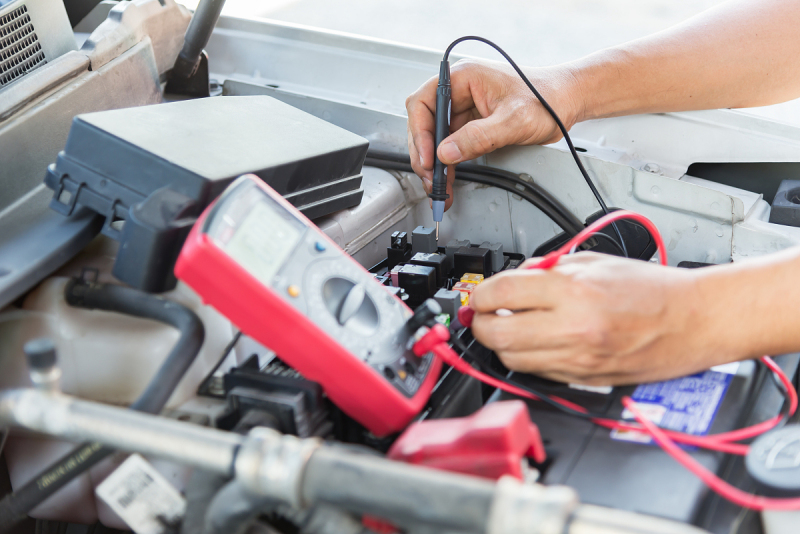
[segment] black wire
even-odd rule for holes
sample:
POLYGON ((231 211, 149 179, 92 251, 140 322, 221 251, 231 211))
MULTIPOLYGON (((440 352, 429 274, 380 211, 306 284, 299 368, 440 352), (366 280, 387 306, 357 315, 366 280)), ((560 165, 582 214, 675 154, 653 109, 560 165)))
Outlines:
MULTIPOLYGON (((578 411, 553 400, 550 396, 531 387, 520 383, 496 371, 473 354, 463 341, 455 333, 451 332, 451 341, 462 353, 462 358, 469 363, 477 367, 481 372, 509 385, 516 387, 536 396, 544 403, 566 414, 586 420, 599 419, 628 424, 632 421, 619 418, 614 418, 604 414, 578 411)), ((788 418, 789 406, 788 392, 780 380, 777 374, 769 370, 770 375, 778 390, 785 399, 780 414, 782 418, 776 427, 784 424, 788 418)), ((659 427, 665 430, 673 430, 665 428, 659 427)))
POLYGON ((588 236, 589 238, 594 237, 602 237, 606 239, 610 243, 619 251, 625 256, 626 252, 614 238, 602 232, 593 232, 588 236))
POLYGON ((584 412, 573 409, 554 400, 550 396, 535 389, 527 385, 521 384, 499 373, 471 353, 469 349, 462 340, 455 336, 451 337, 452 344, 461 350, 463 359, 475 366, 483 373, 488 375, 507 384, 526 391, 531 394, 537 396, 541 401, 550 406, 569 415, 576 416, 585 419, 610 419, 607 415, 588 412, 584 412))
POLYGON ((221 355, 218 361, 201 382, 196 393, 199 395, 208 395, 211 381, 212 381, 214 375, 238 342, 242 335, 242 331, 238 331, 233 337, 223 350, 221 355))
POLYGON ((786 388, 779 378, 778 374, 769 369, 761 360, 757 361, 766 367, 774 384, 783 397, 784 401, 781 407, 779 414, 781 418, 775 429, 785 425, 788 421, 790 417, 789 410, 790 412, 790 404, 788 396, 788 392, 786 388))
MULTIPOLYGON (((90 276, 93 270, 85 270, 81 278, 72 280, 65 286, 64 297, 69 306, 87 309, 97 309, 160 322, 171 326, 179 331, 180 335, 168 355, 146 387, 130 408, 137 411, 154 414, 161 412, 175 388, 196 358, 203 344, 205 333, 203 323, 192 310, 180 304, 131 288, 113 285, 96 283, 96 276, 90 276)), ((77 477, 115 452, 113 448, 97 443, 88 442, 80 445, 55 460, 24 484, 0 499, 0 533, 12 531, 31 511, 67 485, 77 477)))
MULTIPOLYGON (((541 210, 547 216, 567 233, 573 235, 577 233, 573 228, 572 221, 564 218, 561 214, 554 210, 544 202, 540 197, 528 190, 519 191, 512 183, 498 177, 486 175, 475 175, 468 173, 459 173, 456 179, 468 182, 472 182, 479 183, 496 187, 518 195, 541 210)), ((382 168, 409 172, 413 172, 410 165, 367 158, 364 164, 382 168)))
MULTIPOLYGON (((603 199, 582 163, 565 126, 555 111, 532 84, 520 68, 503 49, 496 44, 489 40, 478 36, 465 36, 455 40, 449 45, 444 54, 443 61, 448 61, 451 52, 454 46, 461 42, 469 40, 478 41, 486 44, 493 48, 504 57, 554 120, 561 132, 578 167, 582 175, 605 214, 610 212, 603 199)), ((615 222, 611 224, 617 236, 621 247, 625 253, 625 257, 628 257, 626 246, 619 230, 615 222)))
MULTIPOLYGON (((536 201, 527 199, 540 209, 570 235, 574 235, 584 228, 583 223, 554 197, 548 191, 537 184, 523 180, 517 175, 511 172, 490 167, 473 164, 458 164, 456 168, 456 179, 475 182, 475 177, 492 178, 501 180, 508 185, 518 186, 516 190, 510 189, 506 186, 496 186, 522 196, 519 190, 520 187, 528 191, 536 197, 536 201), (459 178, 459 174, 464 174, 463 178, 459 178)), ((391 161, 403 166, 395 169, 410 172, 414 172, 408 155, 374 151, 369 151, 366 164, 374 164, 376 159, 391 161)), ((387 167, 384 161, 375 166, 387 167)), ((479 183, 488 183, 485 179, 479 183)))
MULTIPOLYGON (((583 229, 584 224, 548 192, 539 186, 521 179, 516 175, 507 171, 476 165, 462 165, 457 166, 456 180, 479 183, 496 187, 518 195, 539 209, 569 235, 573 236, 583 229)), ((409 157, 404 155, 370 151, 365 161, 365 165, 406 172, 414 172, 411 166, 409 157)))

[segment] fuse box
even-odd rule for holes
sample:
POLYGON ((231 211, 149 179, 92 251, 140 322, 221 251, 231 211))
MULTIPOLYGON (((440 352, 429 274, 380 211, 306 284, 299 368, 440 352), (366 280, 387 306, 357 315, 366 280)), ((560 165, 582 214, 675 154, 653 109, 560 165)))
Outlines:
POLYGON ((361 168, 368 148, 368 140, 267 96, 241 96, 190 100, 78 115, 73 122, 66 146, 48 170, 44 183, 54 192, 50 208, 68 216, 81 205, 106 217, 102 232, 121 243, 112 274, 133 287, 158 293, 173 288, 176 282, 172 272, 176 256, 196 216, 238 176, 253 172, 311 219, 357 205, 363 196, 361 168))

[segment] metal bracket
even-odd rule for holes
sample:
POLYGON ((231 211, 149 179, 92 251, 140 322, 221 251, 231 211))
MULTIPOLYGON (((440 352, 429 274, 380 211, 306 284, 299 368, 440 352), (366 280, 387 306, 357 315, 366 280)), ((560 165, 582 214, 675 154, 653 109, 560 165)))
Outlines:
POLYGON ((65 175, 59 180, 59 184, 54 193, 53 197, 50 203, 50 208, 59 213, 65 216, 70 216, 73 212, 77 202, 78 195, 85 184, 83 182, 78 183, 70 179, 65 175), (64 203, 61 198, 65 192, 71 195, 64 203))
POLYGON ((284 435, 272 429, 257 427, 252 430, 239 450, 234 465, 235 476, 246 487, 256 493, 288 504, 297 509, 303 509, 305 505, 302 498, 301 485, 308 460, 321 444, 320 440, 310 438, 302 439, 289 435, 284 435))
POLYGON ((173 69, 165 89, 165 93, 193 97, 210 97, 210 86, 208 62, 208 56, 206 52, 202 50, 197 66, 188 77, 182 77, 173 69))

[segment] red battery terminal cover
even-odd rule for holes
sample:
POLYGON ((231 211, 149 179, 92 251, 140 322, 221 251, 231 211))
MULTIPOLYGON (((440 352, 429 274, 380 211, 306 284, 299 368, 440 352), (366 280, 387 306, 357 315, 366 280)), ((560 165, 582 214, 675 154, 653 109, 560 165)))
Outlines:
POLYGON ((448 471, 474 475, 495 480, 507 474, 522 480, 524 475, 522 464, 524 458, 529 457, 541 465, 546 459, 545 449, 537 426, 530 421, 528 410, 524 402, 515 400, 491 403, 471 416, 460 418, 425 421, 412 424, 395 442, 387 454, 391 459, 448 471))

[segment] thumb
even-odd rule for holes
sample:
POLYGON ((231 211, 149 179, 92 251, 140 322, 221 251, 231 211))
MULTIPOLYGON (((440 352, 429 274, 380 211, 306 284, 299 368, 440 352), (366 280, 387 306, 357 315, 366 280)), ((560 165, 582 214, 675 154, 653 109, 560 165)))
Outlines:
POLYGON ((495 114, 488 117, 471 121, 442 141, 436 152, 441 162, 450 165, 476 158, 509 144, 511 132, 509 126, 495 114))

